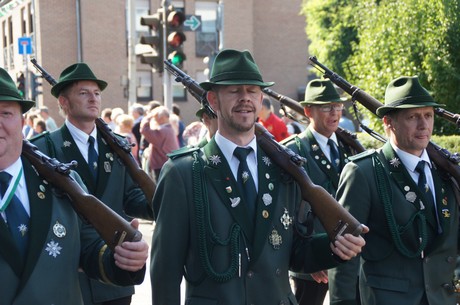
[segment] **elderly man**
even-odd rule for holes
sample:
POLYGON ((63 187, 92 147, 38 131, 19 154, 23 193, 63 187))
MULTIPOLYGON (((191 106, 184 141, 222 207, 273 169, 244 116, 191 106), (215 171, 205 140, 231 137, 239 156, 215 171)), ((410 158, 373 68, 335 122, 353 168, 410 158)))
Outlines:
MULTIPOLYGON (((21 155, 23 144, 22 127, 24 122, 23 114, 35 105, 33 101, 23 100, 10 76, 5 70, 0 68, 0 192, 1 196, 0 209, 2 218, 0 222, 0 239, 2 243, 0 250, 0 285, 1 303, 21 305, 36 304, 64 304, 79 305, 83 304, 79 283, 79 267, 90 277, 107 284, 128 285, 139 284, 143 281, 148 250, 146 241, 134 242, 124 242, 115 248, 115 253, 109 250, 92 226, 83 223, 73 209, 70 200, 60 190, 49 184, 37 169, 33 167, 27 157, 21 155)), ((72 171, 71 176, 84 188, 80 178, 76 173, 72 171)), ((133 221, 132 226, 137 227, 139 222, 133 221)))

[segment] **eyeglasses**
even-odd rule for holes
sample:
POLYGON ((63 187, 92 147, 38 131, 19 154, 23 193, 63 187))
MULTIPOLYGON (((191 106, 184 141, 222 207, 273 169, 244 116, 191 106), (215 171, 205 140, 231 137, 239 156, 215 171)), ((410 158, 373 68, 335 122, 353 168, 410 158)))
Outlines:
POLYGON ((319 108, 321 112, 331 112, 332 110, 337 111, 342 111, 344 109, 344 105, 342 104, 327 104, 325 105, 320 105, 319 108))

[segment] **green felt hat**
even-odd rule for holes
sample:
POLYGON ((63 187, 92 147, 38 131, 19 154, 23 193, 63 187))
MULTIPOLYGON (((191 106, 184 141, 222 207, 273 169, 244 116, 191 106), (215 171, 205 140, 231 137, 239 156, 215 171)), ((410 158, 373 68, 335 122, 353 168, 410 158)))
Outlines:
POLYGON ((241 51, 230 49, 226 49, 217 54, 210 75, 210 80, 199 84, 204 90, 210 90, 215 85, 256 85, 262 87, 267 87, 272 86, 275 82, 264 82, 258 67, 249 51, 241 51))
POLYGON ((83 63, 76 63, 66 68, 60 75, 58 83, 52 87, 51 92, 53 96, 58 97, 61 90, 66 86, 74 82, 79 81, 83 81, 87 80, 96 82, 102 92, 107 86, 107 82, 97 79, 96 77, 87 64, 83 63))
POLYGON ((345 102, 348 98, 342 98, 338 93, 333 84, 330 80, 316 79, 309 82, 306 87, 305 94, 305 100, 299 103, 304 106, 314 104, 318 105, 332 103, 332 102, 337 103, 341 103, 345 102))
POLYGON ((27 112, 31 107, 35 106, 35 102, 31 100, 24 100, 22 97, 13 80, 7 71, 0 67, 0 102, 9 101, 14 101, 18 102, 21 107, 23 113, 27 112))
POLYGON ((404 109, 426 107, 432 106, 433 107, 441 107, 446 105, 436 103, 428 91, 422 87, 417 76, 410 77, 408 76, 402 76, 390 82, 385 93, 385 105, 378 108, 376 112, 379 117, 383 117, 387 113, 395 109, 404 109))

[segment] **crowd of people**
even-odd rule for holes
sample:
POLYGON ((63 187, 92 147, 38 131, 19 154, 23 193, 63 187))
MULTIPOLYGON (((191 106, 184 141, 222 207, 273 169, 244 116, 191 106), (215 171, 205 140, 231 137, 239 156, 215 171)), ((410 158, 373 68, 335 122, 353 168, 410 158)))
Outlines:
POLYGON ((65 68, 51 91, 57 102, 65 123, 58 127, 45 106, 32 111, 36 103, 22 98, 7 71, 0 69, 0 211, 4 221, 0 221, 0 238, 4 244, 0 249, 0 291, 6 304, 130 305, 135 286, 143 281, 146 268, 150 268, 152 305, 209 304, 280 304, 323 305, 328 290, 331 305, 384 305, 389 304, 432 305, 455 305, 456 300, 454 276, 459 240, 458 189, 448 175, 434 164, 427 149, 433 130, 435 108, 442 107, 420 83, 416 76, 402 76, 390 81, 385 93, 385 103, 375 111, 382 121, 388 140, 381 148, 359 152, 337 132, 340 127, 354 132, 354 124, 345 118, 347 98, 341 96, 329 79, 313 79, 306 84, 304 101, 300 101, 305 116, 282 109, 282 115, 277 115, 270 98, 262 90, 275 84, 264 80, 250 51, 226 49, 217 54, 208 80, 200 84, 214 113, 205 107, 197 109, 194 122, 185 125, 178 104, 169 109, 159 101, 132 105, 126 112, 121 108, 103 108, 102 93, 109 84, 96 76, 86 63, 76 63, 65 68), (101 201, 137 230, 141 218, 155 223, 150 250, 145 240, 123 241, 111 249, 87 219, 78 216, 72 208, 72 196, 63 196, 59 186, 47 182, 42 173, 22 151, 22 139, 28 139, 44 154, 65 164, 77 161, 78 165, 67 172, 76 183, 76 187, 101 201), (258 142, 258 123, 274 136, 269 139, 303 158, 302 166, 314 184, 344 207, 360 224, 362 235, 338 234, 332 239, 311 198, 300 188, 299 177, 277 163, 280 152, 258 142), (100 116, 118 139, 129 143, 136 165, 146 172, 157 188, 151 201, 95 123, 100 116), (180 286, 185 281, 185 300, 181 300, 180 286), (150 254, 151 266, 145 266, 150 254))

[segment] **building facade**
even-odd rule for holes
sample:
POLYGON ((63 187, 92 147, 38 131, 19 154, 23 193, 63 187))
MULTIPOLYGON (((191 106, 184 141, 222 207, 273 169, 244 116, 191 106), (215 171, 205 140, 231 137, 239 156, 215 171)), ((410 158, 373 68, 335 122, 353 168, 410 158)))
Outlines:
MULTIPOLYGON (((0 2, 0 32, 3 36, 0 51, 1 66, 9 71, 14 80, 22 73, 27 76, 26 97, 32 97, 32 73, 39 74, 29 60, 33 57, 56 80, 64 68, 76 62, 87 62, 97 76, 110 84, 103 93, 103 107, 120 107, 126 111, 131 103, 138 102, 146 103, 151 100, 163 101, 163 75, 153 72, 150 65, 139 63, 139 37, 149 33, 148 27, 140 25, 140 17, 155 13, 166 2, 184 11, 187 17, 199 16, 201 23, 199 29, 186 31, 186 40, 182 48, 187 57, 182 69, 200 82, 206 80, 208 64, 202 60, 222 48, 248 49, 252 52, 266 81, 275 81, 274 91, 298 99, 298 87, 306 86, 308 57, 305 29, 305 17, 299 14, 302 0, 283 1, 273 0, 192 0, 182 1, 148 0, 5 0, 0 2), (22 38, 30 38, 32 45, 31 54, 27 54, 26 44, 22 38)), ((180 106, 183 120, 188 123, 197 119, 193 116, 200 105, 178 84, 173 84, 172 89, 173 102, 180 106)), ((60 123, 64 120, 59 116, 56 99, 50 94, 51 87, 44 79, 39 89, 42 93, 37 96, 38 106, 47 105, 53 117, 60 123)))

